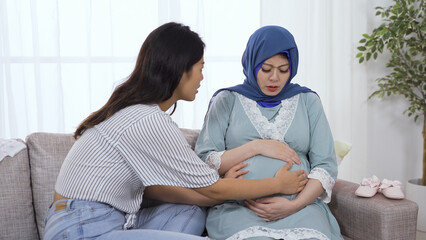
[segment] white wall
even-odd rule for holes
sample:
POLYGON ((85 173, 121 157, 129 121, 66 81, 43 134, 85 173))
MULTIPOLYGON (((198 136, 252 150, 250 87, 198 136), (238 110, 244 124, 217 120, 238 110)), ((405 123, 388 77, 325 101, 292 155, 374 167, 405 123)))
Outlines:
MULTIPOLYGON (((413 117, 408 118, 407 114, 403 115, 403 111, 407 109, 409 105, 403 96, 392 96, 381 99, 374 98, 368 102, 368 115, 367 119, 368 125, 368 147, 367 176, 375 174, 380 178, 397 179, 405 183, 408 179, 421 177, 423 150, 423 140, 422 135, 423 119, 421 116, 415 123, 413 117)), ((389 73, 388 69, 383 66, 390 58, 389 54, 384 54, 378 58, 376 62, 370 62, 367 71, 368 92, 371 93, 376 89, 376 79, 389 73)), ((370 33, 372 29, 380 24, 378 17, 374 17, 374 7, 380 4, 385 4, 390 1, 381 1, 367 4, 371 7, 368 16, 368 30, 370 33)))
MULTIPOLYGON (((380 179, 387 178, 393 180, 398 179, 404 184, 409 179, 421 177, 422 169, 423 145, 422 129, 423 127, 423 119, 421 116, 415 123, 413 118, 403 114, 403 111, 407 109, 408 103, 403 96, 392 96, 381 99, 372 99, 367 102, 367 119, 368 131, 367 138, 368 148, 367 155, 366 176, 370 176, 374 174, 380 179)), ((373 92, 376 88, 376 84, 375 79, 386 75, 390 71, 384 67, 389 58, 388 54, 379 57, 376 62, 370 62, 367 66, 367 75, 368 93, 373 92)), ((366 4, 369 8, 367 22, 368 32, 371 32, 373 28, 380 25, 380 18, 375 16, 374 6, 383 6, 391 1, 381 1, 370 1, 366 4)))

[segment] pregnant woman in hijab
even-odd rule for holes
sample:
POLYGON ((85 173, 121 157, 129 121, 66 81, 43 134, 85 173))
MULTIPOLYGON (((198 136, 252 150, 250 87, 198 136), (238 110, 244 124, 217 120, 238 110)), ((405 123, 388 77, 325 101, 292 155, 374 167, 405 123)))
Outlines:
POLYGON ((319 97, 316 93, 307 88, 290 82, 297 73, 298 61, 298 49, 292 34, 287 30, 278 26, 266 26, 257 30, 250 38, 242 58, 245 77, 243 84, 219 90, 213 95, 196 147, 197 154, 221 175, 250 179, 272 178, 281 166, 294 162, 290 170, 302 169, 309 173, 307 186, 299 193, 287 195, 279 194, 257 199, 248 199, 244 201, 228 201, 209 209, 206 226, 209 236, 216 239, 342 239, 338 224, 327 205, 330 200, 331 192, 337 176, 337 167, 331 131, 319 97), (288 154, 290 148, 297 154, 297 158, 279 158, 273 157, 278 148, 264 148, 254 152, 262 141, 268 141, 270 146, 280 146, 282 152, 288 154))

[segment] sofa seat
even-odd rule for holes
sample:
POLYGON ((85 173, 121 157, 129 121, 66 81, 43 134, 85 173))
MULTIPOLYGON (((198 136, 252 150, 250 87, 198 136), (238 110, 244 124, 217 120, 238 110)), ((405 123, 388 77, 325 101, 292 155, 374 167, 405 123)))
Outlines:
MULTIPOLYGON (((48 208, 52 202, 53 198, 54 187, 59 170, 64 159, 74 142, 72 134, 40 133, 32 133, 25 139, 26 148, 13 157, 7 157, 0 162, 0 239, 27 240, 43 239, 44 221, 48 208)), ((331 203, 329 205, 338 222, 345 239, 380 240, 416 240, 416 226, 418 207, 416 203, 408 200, 390 200, 377 193, 373 198, 366 199, 357 197, 354 193, 359 184, 338 179, 333 190, 331 203)), ((194 147, 200 130, 181 129, 189 144, 194 147)))

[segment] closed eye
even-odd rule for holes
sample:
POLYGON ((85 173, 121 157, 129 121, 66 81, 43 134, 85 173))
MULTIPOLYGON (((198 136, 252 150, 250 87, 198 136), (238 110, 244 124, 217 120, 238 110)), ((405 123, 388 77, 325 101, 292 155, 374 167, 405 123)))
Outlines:
MULTIPOLYGON (((271 69, 267 69, 261 68, 262 72, 267 73, 271 72, 271 69)), ((279 69, 280 73, 288 73, 289 71, 289 69, 283 70, 280 69, 280 71, 279 69)))

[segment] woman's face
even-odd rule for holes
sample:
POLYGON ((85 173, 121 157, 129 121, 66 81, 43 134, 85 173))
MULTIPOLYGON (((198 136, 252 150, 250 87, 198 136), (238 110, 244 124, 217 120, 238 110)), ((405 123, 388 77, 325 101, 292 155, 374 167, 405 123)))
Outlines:
POLYGON ((203 56, 197 63, 193 65, 190 71, 184 73, 180 81, 178 86, 175 91, 179 100, 193 101, 195 98, 196 93, 198 93, 198 88, 200 87, 200 83, 203 79, 203 75, 202 70, 204 66, 204 61, 203 56))
POLYGON ((281 54, 277 54, 267 59, 263 64, 257 74, 257 82, 260 89, 265 95, 270 96, 275 96, 280 93, 283 88, 288 80, 290 75, 290 68, 289 63, 287 58, 281 54))

